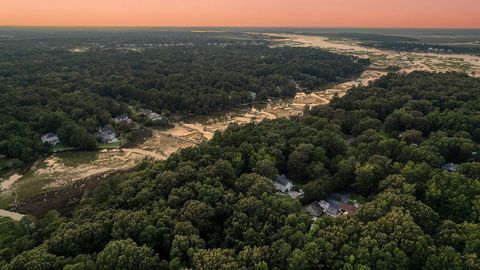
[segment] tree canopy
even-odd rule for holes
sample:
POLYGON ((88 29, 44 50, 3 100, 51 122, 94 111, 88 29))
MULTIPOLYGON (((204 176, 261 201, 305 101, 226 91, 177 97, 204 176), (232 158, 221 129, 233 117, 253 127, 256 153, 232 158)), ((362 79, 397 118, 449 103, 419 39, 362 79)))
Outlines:
POLYGON ((456 73, 434 74, 417 72, 408 75, 392 73, 369 86, 354 88, 344 97, 335 99, 330 105, 313 108, 304 116, 287 119, 280 119, 242 126, 232 125, 225 132, 216 134, 212 141, 178 152, 165 161, 144 164, 134 172, 117 176, 86 196, 70 218, 62 218, 52 212, 39 221, 28 217, 18 223, 1 219, 0 256, 4 269, 178 269, 186 268, 199 269, 477 269, 480 265, 479 184, 476 169, 480 164, 474 152, 478 149, 478 115, 480 80, 456 73), (324 215, 315 220, 301 207, 311 201, 324 198, 333 191, 350 191, 366 198, 356 214, 334 218, 324 215), (306 192, 301 201, 276 194, 271 180, 277 174, 285 174, 306 192), (353 123, 360 123, 364 119, 377 119, 376 129, 369 129, 353 134, 353 123), (460 164, 456 172, 441 170, 444 162, 460 164), (346 139, 354 136, 353 143, 346 139))

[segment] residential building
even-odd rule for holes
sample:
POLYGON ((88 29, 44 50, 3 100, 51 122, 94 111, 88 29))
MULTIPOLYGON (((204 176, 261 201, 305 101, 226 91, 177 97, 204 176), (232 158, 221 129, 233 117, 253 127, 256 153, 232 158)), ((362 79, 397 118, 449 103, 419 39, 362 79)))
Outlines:
POLYGON ((452 173, 455 172, 456 172, 458 166, 456 164, 452 163, 446 163, 442 165, 442 169, 452 173))
POLYGON ((352 204, 348 201, 350 201, 350 193, 333 193, 325 200, 316 201, 312 203, 305 208, 307 212, 309 212, 312 216, 317 217, 324 214, 329 216, 336 217, 342 215, 348 215, 355 214, 358 209, 360 205, 357 203, 352 204))
POLYGON ((130 118, 126 115, 120 115, 118 116, 113 119, 115 123, 124 123, 131 124, 133 122, 131 118, 130 118))
POLYGON ((292 190, 293 188, 293 183, 284 175, 278 175, 275 180, 274 185, 274 186, 276 190, 286 194, 292 190))
POLYGON ((98 129, 98 134, 97 132, 96 137, 105 143, 113 143, 117 141, 116 134, 113 130, 107 127, 103 127, 98 129))
POLYGON ((41 137, 42 143, 46 143, 51 145, 52 146, 56 145, 60 143, 60 141, 58 137, 55 133, 48 133, 42 136, 41 137))
POLYGON ((149 109, 140 109, 139 114, 143 116, 146 116, 152 113, 153 113, 153 111, 149 109))
POLYGON ((252 100, 255 100, 257 95, 255 92, 250 91, 249 94, 250 92, 250 96, 252 100))
POLYGON ((163 120, 163 116, 157 113, 152 111, 153 110, 145 109, 140 109, 139 114, 146 117, 150 120, 153 121, 159 121, 163 120))

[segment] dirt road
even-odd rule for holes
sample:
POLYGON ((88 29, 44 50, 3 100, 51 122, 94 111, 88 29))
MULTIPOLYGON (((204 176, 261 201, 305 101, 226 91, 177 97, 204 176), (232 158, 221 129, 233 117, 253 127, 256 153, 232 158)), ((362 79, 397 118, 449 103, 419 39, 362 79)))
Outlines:
POLYGON ((21 220, 24 216, 25 215, 21 214, 0 209, 0 216, 3 217, 8 217, 12 219, 17 221, 21 220))

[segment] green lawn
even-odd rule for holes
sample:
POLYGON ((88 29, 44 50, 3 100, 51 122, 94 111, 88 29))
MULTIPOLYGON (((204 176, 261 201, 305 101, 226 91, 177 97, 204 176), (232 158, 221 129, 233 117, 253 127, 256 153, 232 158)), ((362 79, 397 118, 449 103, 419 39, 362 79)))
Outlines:
POLYGON ((58 144, 50 148, 51 152, 57 153, 55 152, 60 152, 74 150, 75 148, 67 146, 65 146, 62 144, 58 144))
POLYGON ((89 164, 94 161, 97 157, 98 152, 85 152, 75 151, 73 152, 65 152, 56 154, 57 157, 60 158, 61 162, 65 164, 66 166, 73 167, 84 164, 89 164))
POLYGON ((101 143, 98 145, 98 149, 117 149, 121 147, 124 143, 124 141, 122 140, 118 140, 117 142, 113 143, 101 143))

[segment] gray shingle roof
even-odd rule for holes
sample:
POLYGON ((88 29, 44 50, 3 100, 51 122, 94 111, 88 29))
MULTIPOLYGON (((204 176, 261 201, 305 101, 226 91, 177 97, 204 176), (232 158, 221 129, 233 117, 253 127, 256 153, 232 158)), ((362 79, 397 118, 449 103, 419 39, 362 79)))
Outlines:
POLYGON ((276 178, 276 182, 284 186, 285 186, 289 183, 290 183, 289 179, 284 175, 278 175, 276 178))

